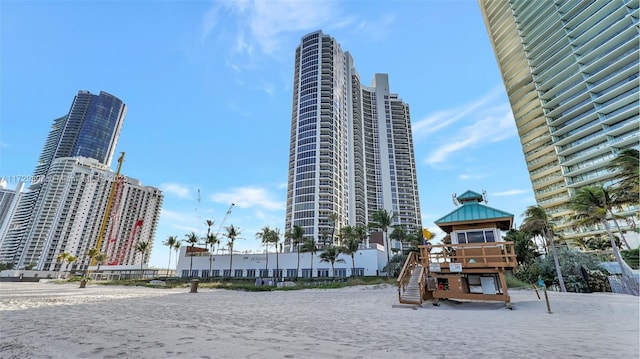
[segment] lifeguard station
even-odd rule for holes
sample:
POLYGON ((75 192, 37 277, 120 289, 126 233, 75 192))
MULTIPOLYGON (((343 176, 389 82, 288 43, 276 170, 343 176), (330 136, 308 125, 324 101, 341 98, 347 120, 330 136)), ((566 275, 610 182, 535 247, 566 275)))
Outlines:
POLYGON ((504 301, 507 307, 511 308, 505 277, 505 271, 515 268, 516 260, 513 243, 503 241, 501 231, 509 230, 513 223, 513 214, 486 206, 482 202, 486 203, 485 196, 472 191, 468 191, 453 199, 460 207, 434 222, 448 235, 443 245, 418 245, 419 253, 414 252, 410 253, 398 278, 399 302, 407 304, 421 304, 425 300, 434 300, 436 304, 441 299, 458 299, 492 301, 504 301))

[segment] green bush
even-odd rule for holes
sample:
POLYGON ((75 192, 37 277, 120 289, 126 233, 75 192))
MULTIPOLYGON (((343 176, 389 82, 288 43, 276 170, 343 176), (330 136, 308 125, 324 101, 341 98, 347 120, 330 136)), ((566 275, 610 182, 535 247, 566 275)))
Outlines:
POLYGON ((639 269, 640 267, 640 247, 635 249, 625 250, 621 251, 621 255, 626 263, 632 268, 635 269, 639 269))
MULTIPOLYGON (((583 267, 588 270, 601 270, 600 263, 602 262, 596 257, 578 250, 566 249, 557 249, 558 256, 563 277, 567 291, 572 292, 590 292, 590 288, 582 274, 581 269, 583 267)), ((527 283, 535 283, 540 276, 548 287, 558 285, 558 281, 553 256, 549 254, 542 258, 537 258, 532 264, 520 266, 514 271, 514 275, 520 280, 527 283)))

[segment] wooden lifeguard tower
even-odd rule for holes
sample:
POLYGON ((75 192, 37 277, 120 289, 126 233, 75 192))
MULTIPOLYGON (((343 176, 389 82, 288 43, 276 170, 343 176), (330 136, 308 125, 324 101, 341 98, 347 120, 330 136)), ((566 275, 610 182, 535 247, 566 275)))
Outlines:
POLYGON ((419 253, 414 252, 410 253, 398 278, 399 302, 407 304, 421 304, 425 300, 434 300, 436 304, 441 299, 460 299, 490 301, 504 301, 507 308, 511 308, 504 272, 516 267, 516 259, 513 243, 503 241, 501 231, 509 230, 513 223, 513 214, 486 206, 482 202, 486 203, 485 196, 472 191, 468 191, 453 199, 460 207, 434 222, 446 233, 448 238, 443 245, 418 245, 419 253))

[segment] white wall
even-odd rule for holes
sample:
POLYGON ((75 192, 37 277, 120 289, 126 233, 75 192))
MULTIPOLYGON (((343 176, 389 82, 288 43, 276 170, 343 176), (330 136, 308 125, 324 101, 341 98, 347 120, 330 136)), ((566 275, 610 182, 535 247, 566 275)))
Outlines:
MULTIPOLYGON (((386 255, 382 250, 380 245, 373 248, 362 249, 356 252, 354 256, 356 268, 364 268, 364 276, 374 276, 382 274, 382 269, 386 263, 386 255)), ((244 269, 243 277, 246 277, 246 269, 256 269, 256 276, 259 276, 259 271, 267 266, 267 253, 255 254, 233 253, 232 274, 238 269, 244 269)), ((176 272, 176 276, 182 276, 182 270, 189 270, 192 257, 193 259, 192 270, 208 271, 210 267, 210 257, 207 252, 201 256, 185 257, 187 247, 182 246, 180 250, 176 272)), ((286 279, 287 269, 297 269, 298 252, 278 253, 278 268, 282 270, 286 279)), ((216 255, 211 256, 212 270, 220 270, 220 275, 229 268, 230 254, 216 255)), ((317 277, 317 269, 328 269, 331 277, 331 263, 321 262, 319 255, 323 252, 319 250, 313 257, 313 276, 317 277)), ((344 259, 344 263, 335 262, 334 269, 345 268, 347 276, 351 276, 352 261, 351 256, 340 254, 338 259, 344 259)), ((311 253, 300 253, 299 278, 303 269, 310 269, 311 253)), ((272 276, 272 272, 276 267, 276 254, 272 252, 268 254, 268 263, 269 275, 272 276)))

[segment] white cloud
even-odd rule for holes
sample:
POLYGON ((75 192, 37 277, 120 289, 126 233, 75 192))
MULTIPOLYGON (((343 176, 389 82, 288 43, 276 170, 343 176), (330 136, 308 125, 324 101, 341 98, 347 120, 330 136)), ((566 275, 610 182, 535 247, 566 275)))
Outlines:
POLYGON ((468 115, 480 111, 487 106, 491 106, 491 103, 495 103, 497 99, 504 91, 501 86, 493 89, 483 97, 470 103, 450 109, 441 110, 428 115, 423 119, 412 124, 412 133, 415 138, 424 138, 444 128, 466 119, 468 115))
POLYGON ((187 186, 179 184, 173 183, 162 183, 159 187, 162 191, 166 193, 170 193, 178 197, 183 198, 189 198, 190 196, 190 190, 187 186))
POLYGON ((491 195, 498 196, 512 196, 531 192, 528 190, 517 189, 513 189, 511 190, 503 191, 494 193, 491 195))
POLYGON ((269 210, 283 210, 285 206, 285 202, 274 200, 271 195, 266 189, 257 187, 242 187, 240 188, 234 188, 231 192, 223 193, 216 193, 211 196, 212 201, 220 203, 232 203, 241 208, 260 207, 269 210))
POLYGON ((247 0, 243 1, 227 1, 216 4, 206 12, 202 20, 201 31, 202 38, 209 37, 217 25, 221 16, 220 12, 224 12, 225 20, 237 28, 231 29, 233 40, 232 49, 236 52, 246 54, 250 56, 257 55, 256 50, 268 55, 275 56, 281 48, 281 43, 289 36, 300 36, 300 31, 314 31, 331 23, 334 28, 348 26, 352 20, 340 17, 338 3, 331 1, 268 1, 247 0))
POLYGON ((476 175, 466 174, 462 174, 457 177, 461 180, 472 180, 485 178, 488 176, 486 175, 476 175))
POLYGON ((445 109, 428 116, 412 127, 417 139, 428 137, 434 143, 433 150, 425 159, 426 163, 432 165, 444 162, 454 153, 480 147, 488 143, 501 141, 517 134, 510 106, 498 98, 502 92, 496 88, 480 99, 462 106, 458 109, 445 109), (447 134, 436 137, 442 129, 447 129, 447 134), (432 140, 435 138, 441 138, 440 143, 432 140))
POLYGON ((205 14, 201 26, 201 41, 207 38, 216 26, 218 23, 218 17, 219 7, 211 7, 205 14))

